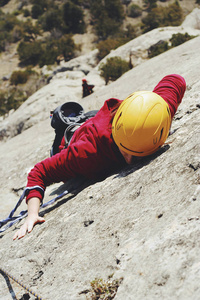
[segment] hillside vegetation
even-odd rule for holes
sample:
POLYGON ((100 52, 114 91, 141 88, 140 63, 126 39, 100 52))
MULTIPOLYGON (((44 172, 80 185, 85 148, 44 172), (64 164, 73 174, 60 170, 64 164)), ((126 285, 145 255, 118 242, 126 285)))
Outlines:
MULTIPOLYGON (((110 0, 106 1, 92 0, 60 1, 46 0, 42 1, 36 0, 2 0, 0 6, 0 52, 5 60, 10 58, 8 54, 14 49, 16 62, 14 69, 10 68, 10 73, 3 76, 0 82, 0 115, 4 115, 12 109, 15 109, 33 93, 47 83, 47 79, 45 75, 41 75, 41 68, 45 65, 51 66, 55 64, 59 64, 61 60, 68 61, 82 54, 81 44, 75 43, 74 37, 77 35, 85 37, 90 30, 93 33, 94 39, 88 41, 91 47, 98 48, 97 63, 113 49, 115 49, 142 34, 158 27, 169 26, 177 26, 181 24, 184 18, 199 2, 195 0, 190 2, 188 10, 186 5, 187 1, 142 0, 137 2, 128 0, 110 0)), ((167 50, 168 46, 165 44, 158 47, 153 53, 151 51, 151 57, 167 50)), ((174 37, 176 46, 191 37, 185 37, 179 36, 178 40, 174 37)), ((108 78, 115 78, 111 75, 102 73, 107 84, 108 78)), ((102 66, 102 68, 110 70, 110 66, 102 66)), ((111 74, 115 73, 116 65, 112 71, 111 69, 111 74)))

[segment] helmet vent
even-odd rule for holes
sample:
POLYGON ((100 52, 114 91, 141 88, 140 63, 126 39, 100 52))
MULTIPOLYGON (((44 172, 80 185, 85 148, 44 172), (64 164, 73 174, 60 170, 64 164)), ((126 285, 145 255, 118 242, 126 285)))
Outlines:
MULTIPOLYGON (((116 123, 117 126, 115 127, 118 129, 120 128, 118 128, 120 124, 118 124, 118 122, 122 114, 122 111, 117 118, 116 123)), ((120 125, 120 127, 121 127, 121 126, 120 125)))
POLYGON ((167 109, 168 113, 171 117, 170 111, 168 106, 167 109))
POLYGON ((161 140, 163 133, 163 129, 165 128, 162 128, 160 134, 159 142, 161 140))

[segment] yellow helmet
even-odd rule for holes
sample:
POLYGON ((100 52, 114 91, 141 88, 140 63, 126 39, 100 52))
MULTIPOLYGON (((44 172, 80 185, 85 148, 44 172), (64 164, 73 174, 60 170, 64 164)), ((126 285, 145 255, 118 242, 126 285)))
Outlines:
POLYGON ((112 125, 112 134, 115 142, 120 149, 129 154, 136 156, 146 156, 153 153, 163 145, 168 136, 171 123, 171 116, 168 104, 164 100, 161 96, 153 92, 147 91, 139 91, 133 93, 122 102, 114 117, 112 125))

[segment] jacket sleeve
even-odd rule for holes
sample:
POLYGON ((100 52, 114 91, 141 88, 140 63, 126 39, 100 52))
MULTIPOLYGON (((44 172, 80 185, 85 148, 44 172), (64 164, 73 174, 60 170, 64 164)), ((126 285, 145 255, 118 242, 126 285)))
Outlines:
MULTIPOLYGON (((79 175, 83 175, 87 177, 91 177, 92 173, 98 172, 98 168, 101 168, 101 154, 97 151, 98 149, 97 141, 94 128, 90 127, 81 135, 77 141, 71 143, 67 148, 63 150, 59 153, 53 156, 42 161, 35 165, 28 175, 28 180, 27 187, 39 186, 45 191, 46 186, 56 182, 66 181, 71 178, 75 177, 79 175)), ((42 201, 43 195, 37 190, 31 190, 26 198, 27 200, 33 197, 37 197, 42 201)))
POLYGON ((172 74, 164 77, 157 85, 154 89, 153 92, 157 93, 159 95, 168 103, 170 110, 172 119, 176 112, 178 107, 181 102, 185 92, 186 88, 186 84, 185 79, 181 76, 176 74, 172 74))

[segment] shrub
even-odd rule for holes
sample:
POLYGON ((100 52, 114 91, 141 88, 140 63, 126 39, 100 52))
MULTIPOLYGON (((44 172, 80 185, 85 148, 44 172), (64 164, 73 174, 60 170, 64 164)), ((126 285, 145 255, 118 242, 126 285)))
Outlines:
POLYGON ((11 14, 6 14, 2 13, 1 15, 0 13, 0 31, 3 32, 9 32, 13 29, 15 25, 19 24, 20 22, 17 18, 17 17, 11 14))
POLYGON ((6 44, 6 40, 8 40, 8 35, 4 32, 0 32, 0 53, 4 51, 5 51, 6 44))
POLYGON ((83 11, 81 8, 70 1, 68 2, 66 2, 63 6, 63 20, 65 24, 67 29, 67 33, 82 33, 85 31, 84 16, 83 11))
POLYGON ((59 9, 55 8, 51 9, 49 9, 46 13, 42 15, 42 17, 38 20, 41 25, 43 30, 46 31, 51 31, 54 29, 58 29, 62 31, 63 26, 62 13, 59 9))
POLYGON ((169 49, 168 44, 168 42, 166 41, 162 41, 162 40, 160 41, 154 45, 151 46, 148 50, 148 57, 151 58, 160 54, 168 50, 169 49))
POLYGON ((37 37, 37 36, 41 34, 40 28, 37 24, 36 22, 36 25, 33 25, 32 22, 28 19, 27 21, 23 22, 23 27, 22 25, 23 33, 24 41, 32 41, 36 39, 37 37))
POLYGON ((40 58, 39 62, 40 68, 44 65, 49 65, 54 64, 57 59, 58 55, 59 57, 60 55, 64 57, 65 61, 67 61, 73 58, 76 47, 72 38, 71 35, 65 35, 58 39, 51 39, 47 40, 45 44, 43 44, 43 53, 40 58))
POLYGON ((72 38, 71 35, 65 35, 58 39, 56 39, 48 38, 48 39, 41 41, 24 42, 20 42, 18 47, 17 49, 20 61, 22 65, 36 65, 38 64, 41 68, 43 65, 47 65, 54 64, 58 55, 63 55, 66 62, 68 60, 73 58, 76 47, 72 38))
POLYGON ((37 65, 43 52, 43 50, 40 42, 39 41, 35 41, 33 42, 20 42, 18 46, 17 50, 19 57, 21 63, 25 65, 37 65))
POLYGON ((44 11, 43 10, 42 6, 37 4, 35 4, 34 6, 33 4, 31 11, 31 15, 33 19, 38 19, 39 16, 43 14, 44 11))
POLYGON ((122 4, 120 0, 109 0, 105 1, 101 0, 92 0, 91 3, 90 7, 90 11, 92 18, 93 25, 96 32, 99 37, 99 39, 104 40, 111 36, 112 36, 118 32, 124 18, 124 13, 122 4))
POLYGON ((178 1, 176 1, 164 9, 163 14, 163 24, 160 25, 163 26, 177 26, 181 25, 181 24, 183 20, 183 12, 181 7, 180 6, 178 1))
POLYGON ((129 63, 119 57, 113 57, 107 59, 106 63, 102 63, 100 66, 100 74, 105 80, 106 84, 110 81, 108 80, 114 81, 121 76, 121 75, 129 70, 129 63))
POLYGON ((11 76, 10 81, 12 85, 14 85, 23 84, 27 82, 29 76, 28 72, 24 71, 20 71, 20 70, 18 71, 14 71, 11 76))
POLYGON ((23 12, 24 17, 29 17, 31 14, 29 10, 28 9, 24 9, 23 12))
POLYGON ((157 7, 157 0, 143 0, 144 5, 146 9, 146 10, 150 12, 152 9, 157 7))
POLYGON ((132 39, 136 38, 137 34, 136 36, 135 27, 133 25, 129 24, 127 24, 126 29, 124 33, 124 37, 128 39, 128 40, 132 40, 132 39))
POLYGON ((182 23, 183 17, 183 13, 178 1, 175 1, 175 2, 167 7, 163 8, 159 7, 153 9, 149 12, 147 16, 142 19, 142 23, 143 23, 141 27, 143 31, 143 33, 151 30, 158 27, 169 26, 178 26, 182 23))
POLYGON ((76 49, 78 48, 75 44, 73 40, 71 35, 69 34, 67 34, 63 36, 55 43, 58 45, 59 52, 58 55, 60 55, 60 54, 64 56, 65 61, 67 61, 73 58, 74 58, 74 54, 76 49))
POLYGON ((2 7, 7 4, 10 0, 1 0, 0 3, 0 7, 2 7))
POLYGON ((24 32, 23 31, 22 26, 16 25, 13 30, 12 33, 12 40, 14 43, 19 41, 23 36, 24 32))
POLYGON ((173 34, 171 40, 170 38, 171 46, 174 47, 175 47, 195 37, 196 36, 192 36, 187 33, 184 34, 178 33, 177 34, 173 34))
POLYGON ((11 109, 15 109, 16 110, 26 99, 26 97, 22 91, 15 88, 5 91, 0 91, 0 115, 4 115, 10 111, 11 109))
POLYGON ((111 280, 111 278, 110 278, 106 281, 102 280, 104 279, 99 279, 97 278, 90 283, 92 289, 91 292, 91 300, 99 300, 97 299, 111 300, 115 298, 118 288, 121 283, 123 279, 123 278, 118 279, 120 280, 111 280))
POLYGON ((134 18, 136 18, 142 15, 142 10, 139 6, 135 4, 131 4, 128 8, 128 16, 134 18))
POLYGON ((99 42, 97 45, 98 53, 97 57, 99 60, 99 61, 104 57, 109 54, 112 49, 115 49, 120 46, 118 45, 120 44, 117 40, 111 39, 108 38, 107 40, 99 42))

